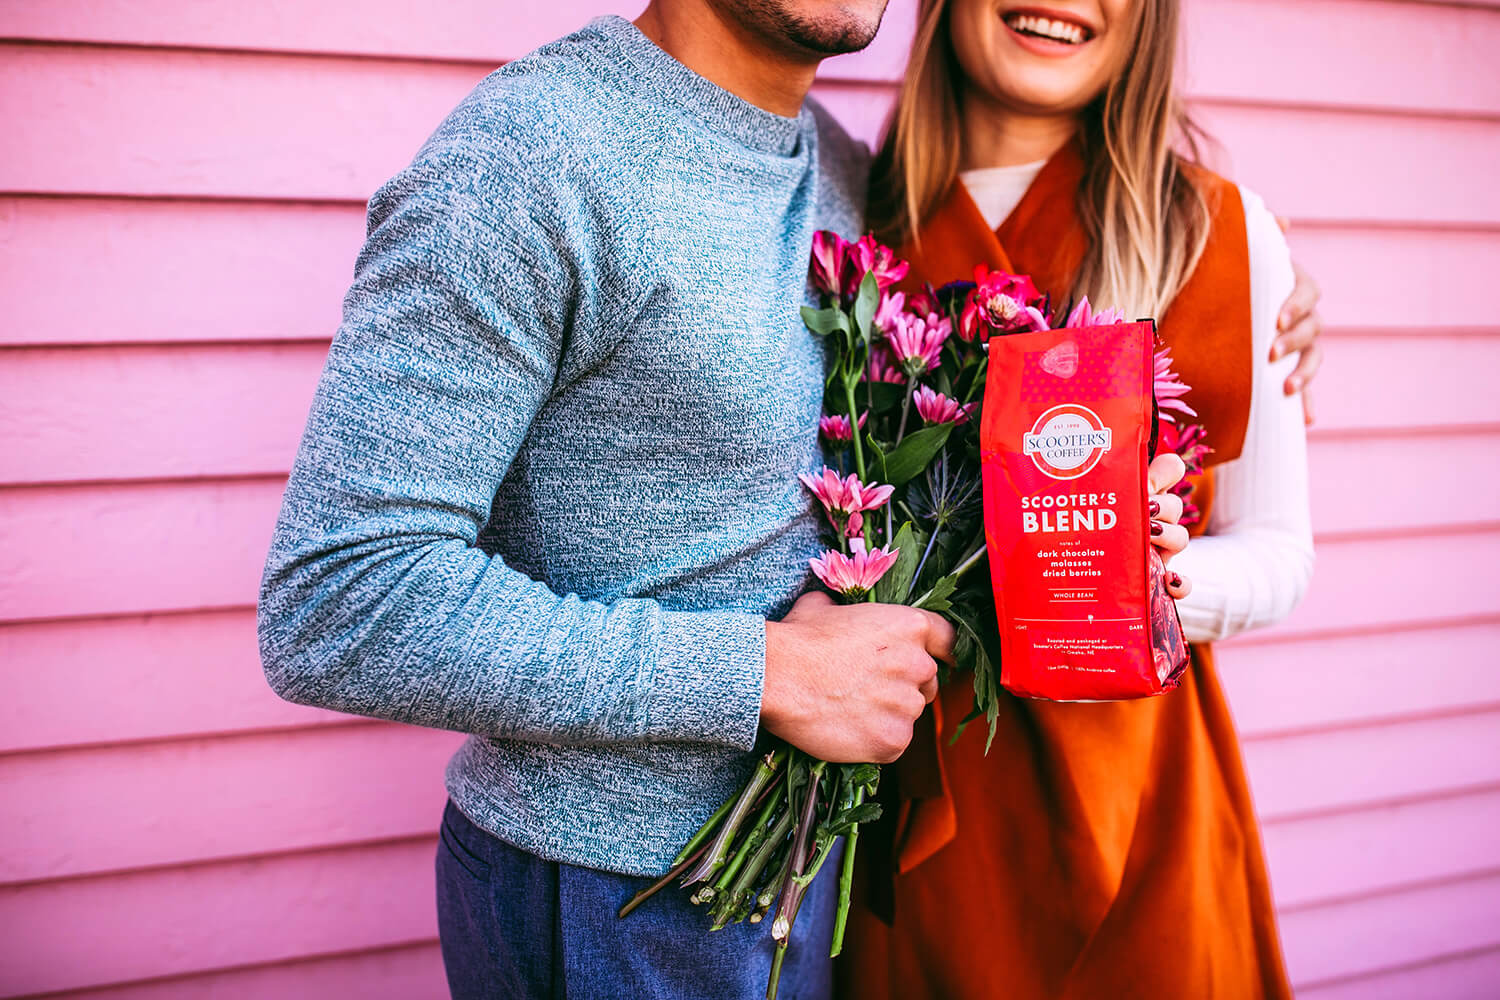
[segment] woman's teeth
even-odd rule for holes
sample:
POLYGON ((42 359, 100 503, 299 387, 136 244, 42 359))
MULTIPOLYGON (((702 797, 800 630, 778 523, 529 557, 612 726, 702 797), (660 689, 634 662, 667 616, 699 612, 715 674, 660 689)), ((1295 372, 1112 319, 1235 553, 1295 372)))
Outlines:
POLYGON ((1006 17, 1005 22, 1008 26, 1019 33, 1031 35, 1069 44, 1080 44, 1086 40, 1086 30, 1077 24, 1025 14, 1014 14, 1006 17))

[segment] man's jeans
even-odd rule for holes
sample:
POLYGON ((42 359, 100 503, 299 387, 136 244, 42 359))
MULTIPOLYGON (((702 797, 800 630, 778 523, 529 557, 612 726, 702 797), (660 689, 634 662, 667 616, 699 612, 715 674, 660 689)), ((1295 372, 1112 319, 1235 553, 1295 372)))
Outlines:
MULTIPOLYGON (((613 874, 539 859, 477 828, 450 802, 444 812, 436 862, 438 915, 443 957, 454 1000, 690 1000, 762 1000, 772 960, 771 922, 733 924, 712 934, 706 908, 690 904, 687 893, 674 886, 664 889, 622 921, 615 912, 651 879, 613 874)), ((832 964, 828 956, 837 892, 838 856, 830 858, 804 898, 781 979, 780 1000, 826 1000, 831 994, 832 964)))

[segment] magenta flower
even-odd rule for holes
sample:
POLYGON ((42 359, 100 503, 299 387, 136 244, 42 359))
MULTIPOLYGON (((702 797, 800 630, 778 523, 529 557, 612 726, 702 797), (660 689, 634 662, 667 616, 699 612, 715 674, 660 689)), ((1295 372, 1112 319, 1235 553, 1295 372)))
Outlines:
POLYGON ((846 261, 850 244, 836 233, 822 229, 813 236, 810 270, 810 278, 815 288, 824 293, 836 296, 841 295, 846 261))
POLYGON ((905 309, 905 294, 900 292, 894 292, 882 297, 873 319, 875 326, 888 335, 894 330, 897 319, 905 309))
POLYGON ((815 476, 804 473, 799 475, 800 481, 823 505, 837 526, 839 521, 856 512, 875 509, 885 504, 894 491, 894 487, 875 483, 865 484, 854 473, 841 478, 836 471, 825 466, 820 475, 815 476))
POLYGON ((1211 450, 1206 443, 1206 432, 1202 425, 1196 424, 1181 425, 1164 418, 1158 422, 1158 453, 1172 452, 1180 456, 1183 460, 1189 475, 1196 474, 1202 471, 1204 459, 1211 450))
MULTIPOLYGON (((850 442, 853 437, 853 430, 849 417, 842 415, 821 416, 819 424, 820 435, 830 444, 842 444, 850 442)), ((862 429, 869 414, 864 413, 859 416, 858 423, 862 429)))
POLYGON ((896 257, 892 249, 876 241, 873 235, 868 234, 852 244, 847 244, 849 267, 845 275, 844 292, 846 299, 852 300, 857 294, 860 284, 867 273, 874 273, 879 290, 883 293, 892 286, 900 282, 908 273, 909 263, 896 257))
POLYGON ((940 361, 942 349, 952 331, 951 321, 946 318, 939 319, 936 315, 918 316, 907 313, 896 317, 896 328, 888 337, 888 342, 897 364, 903 373, 909 377, 915 377, 937 367, 940 361))
POLYGON ((1085 295, 1069 315, 1065 324, 1065 328, 1082 328, 1096 326, 1114 325, 1125 322, 1124 313, 1111 307, 1093 312, 1088 299, 1085 295))
POLYGON ((866 596, 895 562, 899 554, 899 549, 881 548, 868 551, 862 539, 852 539, 851 544, 852 554, 848 555, 835 551, 828 551, 810 560, 811 568, 825 586, 850 600, 860 600, 866 596))
POLYGON ((1154 389, 1158 405, 1164 419, 1175 422, 1175 418, 1165 411, 1172 410, 1190 416, 1197 416, 1196 412, 1182 398, 1190 389, 1171 368, 1172 363, 1169 350, 1161 347, 1154 356, 1154 389))
POLYGON ((1003 334, 1047 330, 1049 326, 1044 311, 1046 299, 1036 288, 1029 277, 999 271, 991 272, 982 264, 975 272, 976 285, 971 300, 978 310, 978 315, 994 332, 1003 334))
POLYGON ((883 343, 876 343, 871 346, 869 354, 868 377, 870 382, 905 384, 908 379, 897 366, 894 353, 888 345, 883 343))
POLYGON ((960 315, 958 334, 963 341, 972 343, 978 338, 984 326, 983 316, 979 306, 974 302, 972 292, 960 315))
POLYGON ((920 386, 913 395, 913 401, 919 414, 925 423, 930 424, 954 423, 959 424, 966 423, 972 412, 978 407, 978 403, 960 404, 955 400, 933 390, 927 386, 920 386))

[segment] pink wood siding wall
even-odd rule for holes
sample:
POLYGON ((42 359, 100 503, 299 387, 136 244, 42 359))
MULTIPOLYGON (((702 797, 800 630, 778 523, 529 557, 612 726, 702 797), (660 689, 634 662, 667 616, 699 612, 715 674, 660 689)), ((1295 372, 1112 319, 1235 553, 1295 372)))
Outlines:
MULTIPOLYGON (((606 1, 285 0, 208 4, 169 0, 6 0, 0 15, 0 507, 0 994, 137 999, 362 996, 415 1000, 443 995, 429 874, 450 734, 351 719, 280 703, 262 683, 253 634, 253 599, 280 492, 362 232, 363 202, 484 72, 612 6, 606 1)), ((1500 335, 1493 304, 1500 265, 1500 4, 1317 0, 1188 0, 1193 95, 1238 175, 1293 221, 1294 249, 1325 285, 1328 355, 1312 448, 1320 568, 1310 597, 1286 625, 1224 648, 1224 668, 1263 815, 1291 968, 1304 996, 1325 1000, 1500 996, 1500 501, 1500 335)), ((874 50, 828 64, 819 93, 853 131, 874 137, 912 28, 911 0, 897 0, 874 50)))

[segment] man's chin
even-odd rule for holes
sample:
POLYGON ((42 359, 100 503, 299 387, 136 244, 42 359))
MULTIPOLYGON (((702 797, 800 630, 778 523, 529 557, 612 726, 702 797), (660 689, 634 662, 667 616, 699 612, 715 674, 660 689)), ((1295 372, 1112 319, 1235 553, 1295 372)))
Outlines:
POLYGON ((807 0, 718 0, 719 4, 735 13, 742 22, 765 37, 775 38, 798 49, 824 57, 860 51, 868 46, 876 35, 886 6, 883 0, 854 0, 841 3, 811 2, 807 0))

